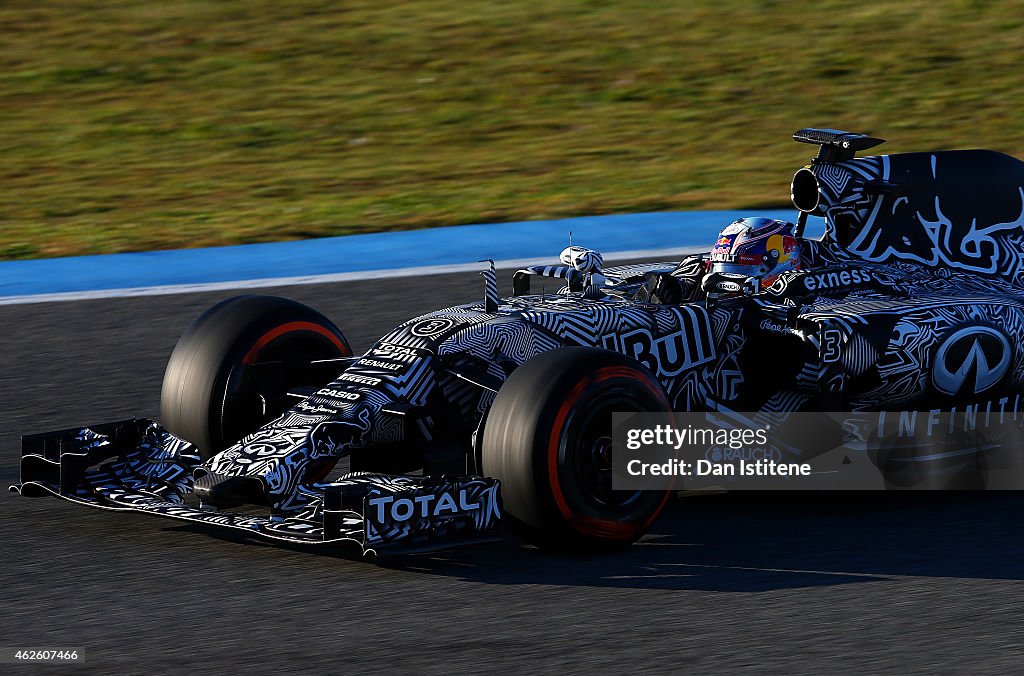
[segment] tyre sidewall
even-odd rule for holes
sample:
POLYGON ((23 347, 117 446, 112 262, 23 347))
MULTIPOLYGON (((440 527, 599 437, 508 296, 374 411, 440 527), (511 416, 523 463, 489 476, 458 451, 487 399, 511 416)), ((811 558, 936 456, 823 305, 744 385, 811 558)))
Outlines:
POLYGON ((627 388, 653 412, 670 412, 671 408, 659 382, 637 362, 621 354, 594 348, 565 347, 540 355, 513 372, 498 393, 488 415, 483 444, 484 472, 501 480, 506 514, 530 539, 561 548, 578 548, 588 545, 629 543, 639 537, 660 513, 669 493, 656 491, 641 495, 640 510, 626 518, 613 518, 586 500, 574 487, 571 458, 566 457, 575 435, 582 432, 571 427, 595 401, 614 388, 627 388))
MULTIPOLYGON (((306 325, 334 338, 344 355, 352 354, 348 344, 340 330, 319 313, 302 304, 280 297, 248 295, 230 298, 215 305, 200 316, 185 332, 172 353, 165 372, 161 396, 161 419, 169 431, 196 444, 205 459, 238 440, 224 435, 233 425, 224 418, 231 413, 225 409, 228 384, 239 379, 245 366, 244 361, 258 343, 282 328, 291 325, 300 331, 306 325)), ((241 436, 236 428, 234 436, 241 436)))

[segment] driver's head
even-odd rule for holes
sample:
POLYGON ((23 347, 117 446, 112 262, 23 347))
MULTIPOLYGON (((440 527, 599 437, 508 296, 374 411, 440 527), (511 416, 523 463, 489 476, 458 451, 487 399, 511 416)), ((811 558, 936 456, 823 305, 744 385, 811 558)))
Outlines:
POLYGON ((739 274, 757 279, 761 288, 769 286, 782 272, 798 269, 800 265, 800 245, 793 233, 794 225, 790 222, 760 217, 738 219, 721 231, 710 255, 710 272, 739 274))

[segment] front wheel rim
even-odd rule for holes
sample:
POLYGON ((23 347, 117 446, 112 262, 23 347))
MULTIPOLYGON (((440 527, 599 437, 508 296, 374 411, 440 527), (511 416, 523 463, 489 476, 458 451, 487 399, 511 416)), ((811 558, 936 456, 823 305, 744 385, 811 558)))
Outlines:
POLYGON ((627 516, 643 502, 645 491, 617 491, 613 489, 613 458, 615 450, 612 435, 612 413, 641 413, 648 408, 642 400, 624 388, 615 388, 601 393, 594 399, 588 402, 584 411, 575 411, 567 419, 559 446, 560 465, 567 470, 562 476, 570 479, 577 495, 585 501, 586 505, 610 516, 627 516))

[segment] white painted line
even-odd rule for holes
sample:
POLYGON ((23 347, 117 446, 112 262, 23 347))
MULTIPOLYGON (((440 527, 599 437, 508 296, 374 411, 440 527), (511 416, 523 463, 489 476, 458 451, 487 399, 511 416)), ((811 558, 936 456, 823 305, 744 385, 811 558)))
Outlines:
MULTIPOLYGON (((462 272, 482 271, 484 267, 479 261, 462 264, 389 269, 304 276, 269 278, 190 284, 77 291, 46 294, 0 297, 0 305, 62 302, 144 296, 185 294, 217 291, 331 283, 365 280, 428 276, 462 272)), ((604 255, 605 261, 666 258, 670 260, 706 251, 706 247, 674 248, 611 252, 604 255)), ((532 265, 557 264, 556 255, 540 258, 496 261, 497 269, 514 269, 532 265)))

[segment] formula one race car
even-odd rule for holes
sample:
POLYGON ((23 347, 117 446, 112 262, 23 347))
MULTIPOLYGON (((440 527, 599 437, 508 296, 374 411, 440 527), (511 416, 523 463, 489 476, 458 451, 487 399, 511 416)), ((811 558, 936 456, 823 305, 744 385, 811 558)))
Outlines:
POLYGON ((855 153, 883 142, 861 134, 804 128, 793 138, 819 146, 817 157, 793 176, 792 199, 801 216, 796 224, 746 218, 725 228, 710 253, 681 261, 605 268, 600 253, 577 246, 564 250, 560 265, 530 267, 515 273, 513 297, 499 299, 493 264, 485 271, 484 300, 430 313, 403 323, 357 357, 334 323, 308 307, 278 297, 242 296, 223 301, 199 317, 178 342, 167 367, 162 392, 161 423, 138 419, 23 437, 21 494, 50 494, 97 507, 148 512, 295 542, 355 542, 366 552, 426 549, 493 537, 501 520, 538 544, 577 549, 629 543, 644 533, 669 499, 669 492, 612 490, 611 412, 941 410, 969 407, 1018 413, 1024 375, 1024 162, 986 149, 855 157, 855 153), (826 233, 820 241, 802 238, 807 214, 826 217, 826 233), (534 293, 530 281, 555 277, 559 292, 534 293), (348 458, 349 472, 332 476, 340 458, 348 458))

